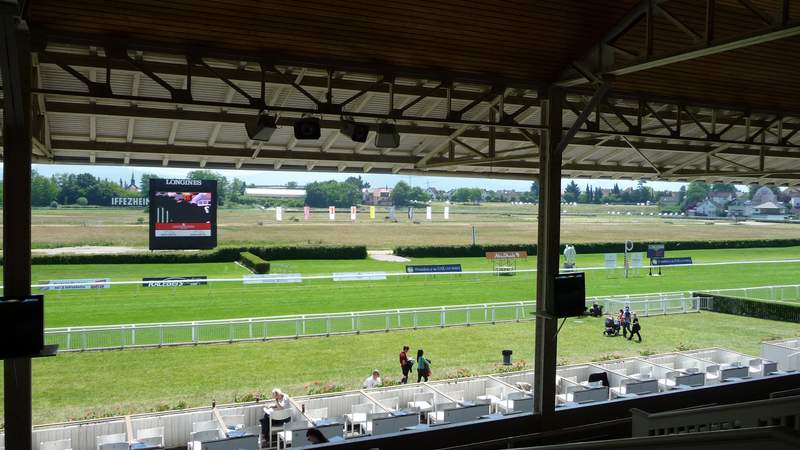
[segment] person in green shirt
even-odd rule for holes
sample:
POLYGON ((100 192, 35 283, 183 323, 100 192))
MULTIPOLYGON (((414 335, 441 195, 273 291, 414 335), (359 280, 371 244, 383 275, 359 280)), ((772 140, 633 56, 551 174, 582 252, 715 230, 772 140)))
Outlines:
POLYGON ((424 352, 422 349, 418 349, 417 354, 417 361, 418 383, 423 380, 427 382, 429 378, 431 373, 430 369, 431 361, 424 357, 424 352))

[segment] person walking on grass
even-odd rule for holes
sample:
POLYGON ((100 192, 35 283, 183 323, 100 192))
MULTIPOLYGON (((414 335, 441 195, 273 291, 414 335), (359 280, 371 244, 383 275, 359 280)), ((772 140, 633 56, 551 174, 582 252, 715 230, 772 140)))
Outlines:
POLYGON ((625 323, 625 318, 623 309, 619 309, 619 314, 617 318, 618 321, 620 326, 622 327, 623 335, 624 338, 627 338, 627 332, 628 328, 625 323))
POLYGON ((640 335, 641 326, 639 322, 638 316, 635 314, 633 314, 633 319, 630 337, 628 338, 629 342, 633 338, 634 334, 638 337, 638 342, 642 341, 641 333, 640 335))
POLYGON ((417 361, 418 383, 424 379, 426 383, 431 373, 430 369, 431 361, 424 357, 424 352, 422 349, 418 349, 417 356, 417 361))
POLYGON ((412 369, 414 362, 413 360, 408 358, 409 346, 405 345, 399 355, 399 359, 402 372, 401 384, 407 384, 409 374, 412 369))

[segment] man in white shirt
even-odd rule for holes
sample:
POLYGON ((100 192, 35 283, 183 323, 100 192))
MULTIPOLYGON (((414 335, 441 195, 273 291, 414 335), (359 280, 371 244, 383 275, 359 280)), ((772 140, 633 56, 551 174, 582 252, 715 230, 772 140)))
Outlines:
POLYGON ((382 383, 378 369, 374 369, 371 376, 368 377, 364 380, 363 385, 364 388, 370 388, 379 387, 382 383))

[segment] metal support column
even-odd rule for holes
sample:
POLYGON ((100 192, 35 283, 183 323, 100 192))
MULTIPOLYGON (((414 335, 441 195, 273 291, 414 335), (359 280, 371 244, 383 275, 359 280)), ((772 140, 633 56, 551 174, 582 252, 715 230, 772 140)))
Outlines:
POLYGON ((534 392, 535 412, 541 414, 543 429, 553 428, 553 416, 555 408, 555 385, 557 350, 556 334, 557 328, 557 320, 554 316, 554 276, 559 272, 559 256, 561 177, 562 156, 558 149, 562 136, 562 109, 564 97, 563 89, 556 87, 550 87, 546 104, 542 106, 543 124, 547 127, 542 136, 539 158, 539 186, 537 270, 536 322, 535 339, 535 367, 534 392))
MULTIPOLYGON (((4 296, 24 296, 30 294, 31 268, 31 142, 31 64, 29 36, 24 22, 20 20, 17 1, 0 0, 0 17, 2 27, 0 39, 0 67, 2 75, 4 93, 3 166, 4 199, 3 216, 4 296)), ((4 360, 4 397, 5 449, 32 449, 31 358, 16 358, 4 360)))

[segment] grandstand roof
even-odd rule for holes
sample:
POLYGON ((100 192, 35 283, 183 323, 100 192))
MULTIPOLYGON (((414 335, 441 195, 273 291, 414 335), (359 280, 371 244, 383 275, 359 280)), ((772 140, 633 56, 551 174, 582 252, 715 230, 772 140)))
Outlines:
POLYGON ((592 100, 602 79, 612 87, 575 135, 564 154, 564 176, 797 184, 800 179, 800 107, 800 62, 793 56, 800 53, 800 7, 793 2, 717 0, 711 14, 704 3, 688 0, 542 1, 538 2, 468 1, 343 2, 211 1, 38 1, 29 4, 29 23, 34 39, 37 111, 46 120, 37 127, 36 155, 39 162, 154 165, 159 166, 423 174, 532 179, 537 174, 541 106, 550 85, 567 88, 567 102, 563 110, 564 127, 569 128, 592 100), (264 108, 278 115, 279 130, 265 143, 249 139, 242 124, 264 108), (312 114, 322 118, 321 139, 301 142, 293 138, 290 125, 299 117, 312 114), (340 132, 342 115, 372 124, 367 143, 354 142, 340 132), (395 150, 374 146, 376 123, 396 123, 402 137, 395 150), (266 84, 263 104, 259 102, 262 73, 266 84))

